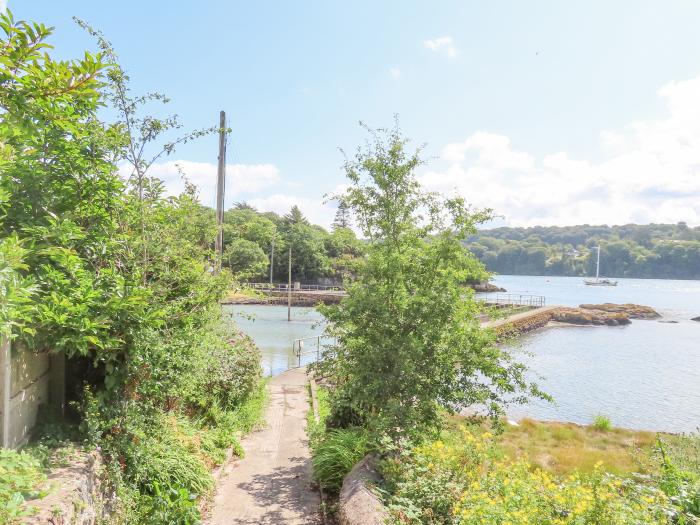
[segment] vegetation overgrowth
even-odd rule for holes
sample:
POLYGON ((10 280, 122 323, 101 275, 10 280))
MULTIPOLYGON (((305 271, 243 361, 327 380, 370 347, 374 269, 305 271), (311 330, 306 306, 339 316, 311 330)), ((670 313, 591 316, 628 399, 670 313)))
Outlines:
MULTIPOLYGON (((643 448, 636 450, 633 442, 627 444, 626 455, 639 457, 651 470, 643 473, 627 464, 615 474, 602 459, 590 465, 579 464, 563 471, 550 468, 528 454, 514 453, 508 431, 502 436, 492 435, 479 426, 461 426, 443 435, 442 439, 395 449, 382 465, 385 482, 383 493, 395 523, 408 524, 636 524, 694 524, 700 520, 696 505, 700 489, 697 465, 697 448, 700 441, 697 436, 658 438, 650 444, 642 434, 643 448), (694 447, 694 454, 678 452, 694 447)), ((578 446, 581 434, 598 434, 597 445, 606 448, 606 439, 598 430, 528 422, 528 439, 520 441, 526 451, 531 445, 532 431, 536 428, 558 441, 556 447, 578 446)), ((618 438, 633 436, 632 431, 620 431, 618 438)), ((617 447, 623 447, 623 439, 618 439, 617 447)), ((581 457, 587 457, 586 451, 581 449, 581 457)))
MULTIPOLYGON (((12 339, 21 339, 34 352, 64 352, 70 373, 67 396, 80 441, 87 446, 99 446, 106 459, 113 487, 119 496, 112 522, 147 524, 197 523, 200 502, 213 488, 209 468, 223 460, 225 449, 236 444, 238 434, 250 428, 260 413, 263 400, 259 354, 252 342, 222 320, 219 302, 233 281, 230 271, 213 272, 218 263, 212 248, 217 229, 213 212, 199 204, 196 189, 188 183, 183 194, 168 198, 160 181, 149 176, 149 166, 180 144, 218 130, 213 128, 177 135, 180 125, 175 115, 160 118, 142 114, 153 104, 168 102, 162 94, 132 95, 128 79, 108 41, 82 21, 77 22, 96 38, 99 50, 73 60, 54 60, 48 40, 53 29, 38 23, 17 21, 9 10, 0 17, 0 309, 0 333, 12 339), (112 123, 101 120, 99 110, 107 105, 117 117, 112 123), (127 179, 119 175, 119 165, 128 167, 127 179)), ((0 469, 24 459, 10 452, 0 460, 0 469)), ((14 478, 1 478, 2 491, 14 478)), ((11 494, 27 494, 24 488, 11 494)))
POLYGON ((595 226, 585 225, 562 227, 496 228, 482 230, 468 238, 466 245, 490 271, 510 275, 595 276, 596 266, 596 246, 601 245, 601 275, 612 277, 676 279, 700 279, 700 227, 690 227, 684 223, 664 224, 609 226, 595 226))

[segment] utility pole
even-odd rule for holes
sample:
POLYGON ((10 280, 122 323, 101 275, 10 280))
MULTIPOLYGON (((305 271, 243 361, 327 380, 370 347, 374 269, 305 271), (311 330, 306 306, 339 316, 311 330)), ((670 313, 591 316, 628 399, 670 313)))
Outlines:
POLYGON ((273 281, 273 277, 274 255, 275 237, 273 234, 271 246, 270 265, 270 284, 272 287, 273 281))
POLYGON ((292 284, 292 280, 291 267, 292 269, 291 260, 292 251, 291 240, 289 245, 288 268, 288 321, 291 321, 291 315, 292 287, 291 289, 292 284))
POLYGON ((220 271, 223 254, 223 234, 224 204, 225 180, 226 152, 226 120, 225 113, 222 109, 220 113, 219 146, 217 181, 216 208, 217 234, 215 244, 215 249, 217 258, 215 270, 216 274, 220 271))

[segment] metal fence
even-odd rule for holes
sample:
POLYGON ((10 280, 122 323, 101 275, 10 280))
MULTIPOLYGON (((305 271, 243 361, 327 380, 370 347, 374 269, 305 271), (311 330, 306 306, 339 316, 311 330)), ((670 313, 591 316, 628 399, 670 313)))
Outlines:
MULTIPOLYGON (((292 291, 328 291, 341 292, 345 290, 342 286, 326 285, 293 283, 291 287, 292 291)), ((288 291, 289 287, 288 283, 245 283, 245 285, 255 290, 266 291, 275 291, 284 292, 288 291)))
POLYGON ((493 294, 479 294, 478 298, 482 300, 487 304, 500 305, 526 306, 535 307, 542 307, 546 305, 546 300, 544 296, 531 295, 525 294, 497 293, 493 294))
POLYGON ((323 353, 323 349, 334 344, 336 339, 321 335, 307 337, 295 339, 292 345, 292 352, 297 360, 297 366, 301 367, 304 364, 321 360, 323 353))

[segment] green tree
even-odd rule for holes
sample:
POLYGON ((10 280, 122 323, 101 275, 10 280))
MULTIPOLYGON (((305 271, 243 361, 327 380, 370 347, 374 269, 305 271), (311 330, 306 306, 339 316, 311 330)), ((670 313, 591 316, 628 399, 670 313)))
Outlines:
POLYGON ((374 430, 394 436, 418 436, 423 432, 440 428, 442 410, 451 411, 476 404, 485 405, 492 415, 497 415, 509 396, 528 389, 521 365, 512 362, 509 354, 495 346, 492 336, 479 328, 476 305, 460 283, 483 280, 487 275, 482 265, 463 247, 460 240, 475 232, 475 226, 492 217, 489 211, 471 212, 462 199, 445 199, 423 191, 414 172, 422 162, 418 153, 406 152, 406 141, 397 129, 389 130, 369 130, 373 140, 344 165, 351 186, 342 197, 352 211, 364 235, 369 239, 367 260, 354 283, 348 288, 349 296, 338 305, 324 307, 323 312, 329 322, 328 334, 337 338, 337 344, 326 352, 326 359, 318 365, 322 373, 330 376, 337 386, 332 395, 332 421, 339 425, 361 422, 374 430))
POLYGON ((268 257, 258 244, 249 240, 242 238, 235 238, 227 243, 223 256, 223 260, 225 264, 234 274, 234 276, 241 280, 248 280, 264 277, 269 264, 268 257))
POLYGON ((338 206, 332 226, 332 230, 342 229, 340 228, 347 229, 351 227, 351 222, 350 211, 347 204, 341 199, 339 202, 338 206))

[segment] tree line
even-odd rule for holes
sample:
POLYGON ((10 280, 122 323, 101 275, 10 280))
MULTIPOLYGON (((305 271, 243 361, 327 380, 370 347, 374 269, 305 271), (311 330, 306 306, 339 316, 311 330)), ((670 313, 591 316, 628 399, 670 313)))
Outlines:
POLYGON ((311 223, 295 204, 285 216, 270 212, 260 212, 246 203, 237 203, 224 214, 224 244, 223 265, 231 269, 240 281, 267 281, 271 278, 269 265, 272 260, 272 278, 274 282, 287 282, 288 276, 289 250, 291 246, 292 280, 303 282, 316 282, 320 279, 329 279, 341 283, 344 278, 355 274, 364 256, 364 243, 358 239, 351 227, 349 214, 346 206, 341 203, 330 231, 311 223))
POLYGON ((679 279, 700 279, 700 227, 689 227, 684 221, 676 224, 663 224, 607 226, 582 225, 565 227, 541 227, 517 228, 505 227, 482 230, 466 239, 465 244, 492 272, 516 275, 543 275, 576 276, 594 275, 596 266, 596 246, 601 245, 600 275, 612 277, 679 279))

